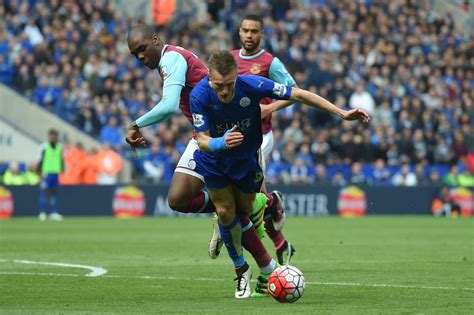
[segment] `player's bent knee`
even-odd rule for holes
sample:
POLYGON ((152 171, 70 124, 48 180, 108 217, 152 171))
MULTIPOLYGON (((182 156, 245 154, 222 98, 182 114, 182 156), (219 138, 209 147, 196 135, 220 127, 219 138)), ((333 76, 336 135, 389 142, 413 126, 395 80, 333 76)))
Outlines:
POLYGON ((227 225, 231 224, 235 217, 235 210, 230 208, 217 208, 216 211, 218 215, 220 221, 223 225, 227 225))
POLYGON ((175 211, 181 212, 185 212, 187 211, 187 207, 190 200, 186 194, 181 194, 170 192, 169 191, 168 198, 168 204, 171 209, 175 211))

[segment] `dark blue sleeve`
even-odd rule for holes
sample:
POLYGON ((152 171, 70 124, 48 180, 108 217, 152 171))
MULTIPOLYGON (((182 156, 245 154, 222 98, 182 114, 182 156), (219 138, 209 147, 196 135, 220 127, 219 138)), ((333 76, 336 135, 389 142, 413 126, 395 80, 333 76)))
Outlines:
POLYGON ((198 98, 194 93, 191 93, 190 98, 190 107, 192 114, 194 127, 197 132, 201 132, 209 130, 209 119, 204 107, 202 104, 206 104, 206 101, 202 99, 203 97, 198 98))
POLYGON ((247 76, 244 80, 250 85, 255 92, 255 94, 259 94, 263 97, 269 97, 274 99, 283 100, 288 100, 291 96, 292 87, 278 83, 266 78, 257 76, 247 76))

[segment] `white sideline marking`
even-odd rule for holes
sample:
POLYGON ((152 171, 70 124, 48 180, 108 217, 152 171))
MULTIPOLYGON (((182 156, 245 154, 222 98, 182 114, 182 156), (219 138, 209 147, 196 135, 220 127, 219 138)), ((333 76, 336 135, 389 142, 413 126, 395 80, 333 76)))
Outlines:
POLYGON ((84 276, 93 277, 98 277, 103 275, 108 272, 107 271, 107 270, 101 267, 89 266, 86 265, 72 264, 53 262, 27 261, 29 260, 13 260, 14 263, 28 264, 47 265, 64 267, 71 268, 81 268, 91 270, 89 271, 92 271, 84 276))
POLYGON ((76 274, 72 274, 54 273, 46 273, 28 272, 1 272, 0 270, 0 275, 24 275, 43 276, 52 276, 71 277, 80 277, 81 275, 76 274))
POLYGON ((334 286, 364 286, 382 288, 401 288, 416 289, 420 289, 455 290, 463 290, 474 291, 474 288, 457 288, 453 287, 435 286, 426 286, 422 285, 418 286, 412 285, 407 285, 385 284, 375 284, 363 283, 341 282, 307 282, 307 284, 323 285, 334 286))
MULTIPOLYGON (((474 291, 474 288, 462 288, 438 286, 425 286, 386 284, 355 283, 351 282, 306 282, 307 284, 312 285, 342 286, 359 286, 381 288, 395 288, 418 289, 443 290, 453 290, 474 291)), ((124 278, 161 280, 194 281, 205 281, 218 282, 225 281, 225 279, 209 278, 174 277, 154 276, 134 276, 112 275, 105 275, 100 278, 124 278)), ((74 274, 54 273, 21 272, 0 272, 0 275, 22 275, 45 276, 72 277, 80 277, 81 275, 74 274)))

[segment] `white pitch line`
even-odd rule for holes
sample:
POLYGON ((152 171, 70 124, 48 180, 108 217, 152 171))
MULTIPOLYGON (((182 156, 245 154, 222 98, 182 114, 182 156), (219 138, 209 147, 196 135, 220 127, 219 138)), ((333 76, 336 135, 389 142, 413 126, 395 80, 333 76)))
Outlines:
POLYGON ((385 284, 375 284, 363 283, 341 282, 307 282, 307 284, 321 285, 336 286, 365 286, 381 288, 396 288, 419 289, 423 289, 446 290, 463 290, 474 291, 474 288, 457 288, 453 287, 435 286, 428 286, 420 285, 422 286, 408 285, 385 284))
POLYGON ((107 270, 101 267, 90 266, 86 265, 72 264, 53 262, 42 262, 38 261, 20 260, 13 260, 13 262, 17 263, 26 264, 47 265, 53 266, 57 266, 71 268, 81 268, 91 270, 89 271, 92 271, 85 276, 92 277, 98 277, 103 275, 108 272, 107 271, 107 270))
POLYGON ((53 273, 47 273, 27 272, 4 272, 0 271, 0 275, 23 275, 42 276, 49 276, 68 277, 80 277, 83 275, 73 274, 53 273))
MULTIPOLYGON (((305 282, 309 285, 343 286, 360 286, 380 288, 395 288, 418 289, 441 290, 453 290, 474 291, 474 288, 458 288, 454 287, 432 286, 397 285, 395 284, 376 284, 364 283, 342 282, 305 282)), ((100 278, 125 278, 159 280, 193 281, 218 282, 226 281, 225 279, 209 278, 174 277, 154 276, 134 276, 112 275, 105 275, 100 278)), ((0 275, 21 275, 44 276, 73 277, 80 277, 81 275, 74 274, 52 273, 21 272, 0 272, 0 275)), ((253 279, 252 282, 256 282, 253 279)))

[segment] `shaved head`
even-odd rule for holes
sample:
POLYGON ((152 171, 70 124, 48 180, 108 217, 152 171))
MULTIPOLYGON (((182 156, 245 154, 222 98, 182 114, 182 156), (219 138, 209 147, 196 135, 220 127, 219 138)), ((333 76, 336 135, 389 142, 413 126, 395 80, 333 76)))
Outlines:
POLYGON ((152 38, 155 33, 153 28, 151 26, 144 24, 138 24, 133 26, 132 27, 127 38, 128 41, 139 41, 146 38, 152 38))
POLYGON ((161 53, 163 46, 163 44, 154 30, 151 26, 144 24, 133 25, 127 37, 128 46, 131 53, 138 59, 146 66, 151 69, 155 69, 158 68, 159 62, 161 57, 161 53))

